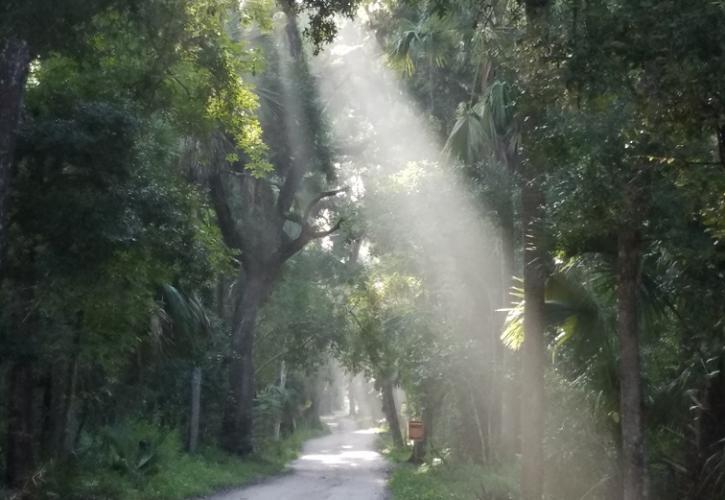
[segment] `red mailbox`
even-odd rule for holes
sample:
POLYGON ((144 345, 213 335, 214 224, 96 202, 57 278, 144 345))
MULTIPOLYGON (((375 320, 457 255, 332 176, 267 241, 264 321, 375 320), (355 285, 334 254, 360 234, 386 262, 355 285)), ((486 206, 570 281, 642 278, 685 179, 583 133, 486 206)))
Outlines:
POLYGON ((413 441, 422 441, 425 436, 425 430, 423 422, 415 420, 410 420, 408 423, 408 438, 413 441))

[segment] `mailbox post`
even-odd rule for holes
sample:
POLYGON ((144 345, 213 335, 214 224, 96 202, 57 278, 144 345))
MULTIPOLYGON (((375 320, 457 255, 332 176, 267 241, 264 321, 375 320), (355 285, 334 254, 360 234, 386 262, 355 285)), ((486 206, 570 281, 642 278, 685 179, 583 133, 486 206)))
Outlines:
POLYGON ((426 430, 423 422, 418 420, 411 420, 408 424, 408 439, 414 442, 412 457, 411 455, 409 462, 418 464, 422 463, 425 455, 426 439, 426 430))
POLYGON ((412 441, 417 442, 424 441, 425 437, 425 429, 424 425, 422 421, 414 420, 410 420, 408 423, 408 439, 412 441))

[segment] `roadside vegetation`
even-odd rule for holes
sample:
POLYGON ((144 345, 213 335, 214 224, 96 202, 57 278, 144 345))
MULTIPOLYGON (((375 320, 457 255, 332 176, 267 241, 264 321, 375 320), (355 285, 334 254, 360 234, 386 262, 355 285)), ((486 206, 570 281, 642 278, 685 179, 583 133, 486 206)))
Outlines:
POLYGON ((412 447, 394 447, 389 434, 382 434, 379 443, 382 454, 390 461, 392 467, 388 483, 393 500, 508 500, 518 498, 518 471, 515 467, 503 468, 492 468, 473 463, 457 463, 453 457, 434 457, 421 464, 414 464, 410 462, 412 447))
POLYGON ((297 457, 305 440, 325 434, 323 429, 301 429, 292 435, 277 442, 269 442, 260 451, 249 457, 241 458, 214 447, 203 447, 193 454, 186 453, 178 433, 146 424, 137 423, 123 428, 110 429, 104 435, 105 443, 96 450, 80 451, 77 458, 63 465, 63 470, 54 470, 51 463, 48 469, 41 471, 27 492, 32 498, 75 500, 182 500, 215 493, 230 488, 252 484, 269 476, 284 473, 287 464, 297 457), (142 452, 139 448, 138 442, 144 443, 142 452))

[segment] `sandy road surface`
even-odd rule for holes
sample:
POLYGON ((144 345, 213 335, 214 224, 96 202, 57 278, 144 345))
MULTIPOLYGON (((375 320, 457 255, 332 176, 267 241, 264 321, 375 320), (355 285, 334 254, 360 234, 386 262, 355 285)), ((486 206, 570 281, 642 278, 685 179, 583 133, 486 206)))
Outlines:
POLYGON ((291 464, 292 473, 266 481, 258 485, 217 494, 207 498, 207 500, 382 500, 386 498, 385 487, 386 463, 383 457, 375 451, 376 434, 371 430, 357 429, 353 421, 344 417, 330 417, 325 419, 333 432, 329 435, 308 441, 304 446, 300 457, 291 464))

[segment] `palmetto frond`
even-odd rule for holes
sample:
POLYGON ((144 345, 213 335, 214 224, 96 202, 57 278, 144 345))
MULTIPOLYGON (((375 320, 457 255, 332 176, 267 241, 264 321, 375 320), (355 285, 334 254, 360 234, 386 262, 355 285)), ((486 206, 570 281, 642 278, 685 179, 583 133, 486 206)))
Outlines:
POLYGON ((512 123, 511 109, 507 101, 507 95, 506 86, 500 82, 495 82, 489 86, 486 94, 475 104, 462 103, 458 109, 458 117, 452 129, 444 148, 445 153, 458 157, 469 165, 486 157, 499 157, 510 156, 512 143, 515 148, 515 138, 512 123))
MULTIPOLYGON (((547 281, 546 290, 546 316, 547 326, 551 329, 557 329, 558 333, 554 340, 556 348, 578 335, 585 335, 591 339, 614 335, 616 308, 614 292, 616 288, 616 278, 611 263, 599 258, 582 257, 568 261, 558 266, 547 281)), ((667 303, 662 300, 662 293, 655 280, 645 275, 642 279, 639 292, 641 321, 643 332, 654 326, 656 320, 667 314, 667 303)), ((515 304, 509 312, 502 340, 511 348, 517 348, 523 341, 523 300, 515 304)))
POLYGON ((444 67, 450 54, 449 48, 453 45, 458 34, 453 27, 449 18, 436 15, 430 15, 417 22, 409 20, 402 20, 395 38, 391 43, 392 47, 389 58, 392 64, 409 76, 416 71, 416 62, 420 61, 429 66, 444 67))
POLYGON ((196 344, 202 339, 208 336, 211 330, 211 321, 205 308, 197 296, 188 296, 172 285, 164 284, 160 288, 161 298, 159 316, 169 327, 161 329, 154 337, 156 344, 178 351, 192 352, 196 344))
POLYGON ((477 111, 475 107, 463 104, 459 106, 458 117, 444 147, 444 152, 458 157, 468 164, 470 164, 481 158, 484 152, 489 149, 495 137, 491 136, 490 129, 484 121, 484 119, 477 111))

